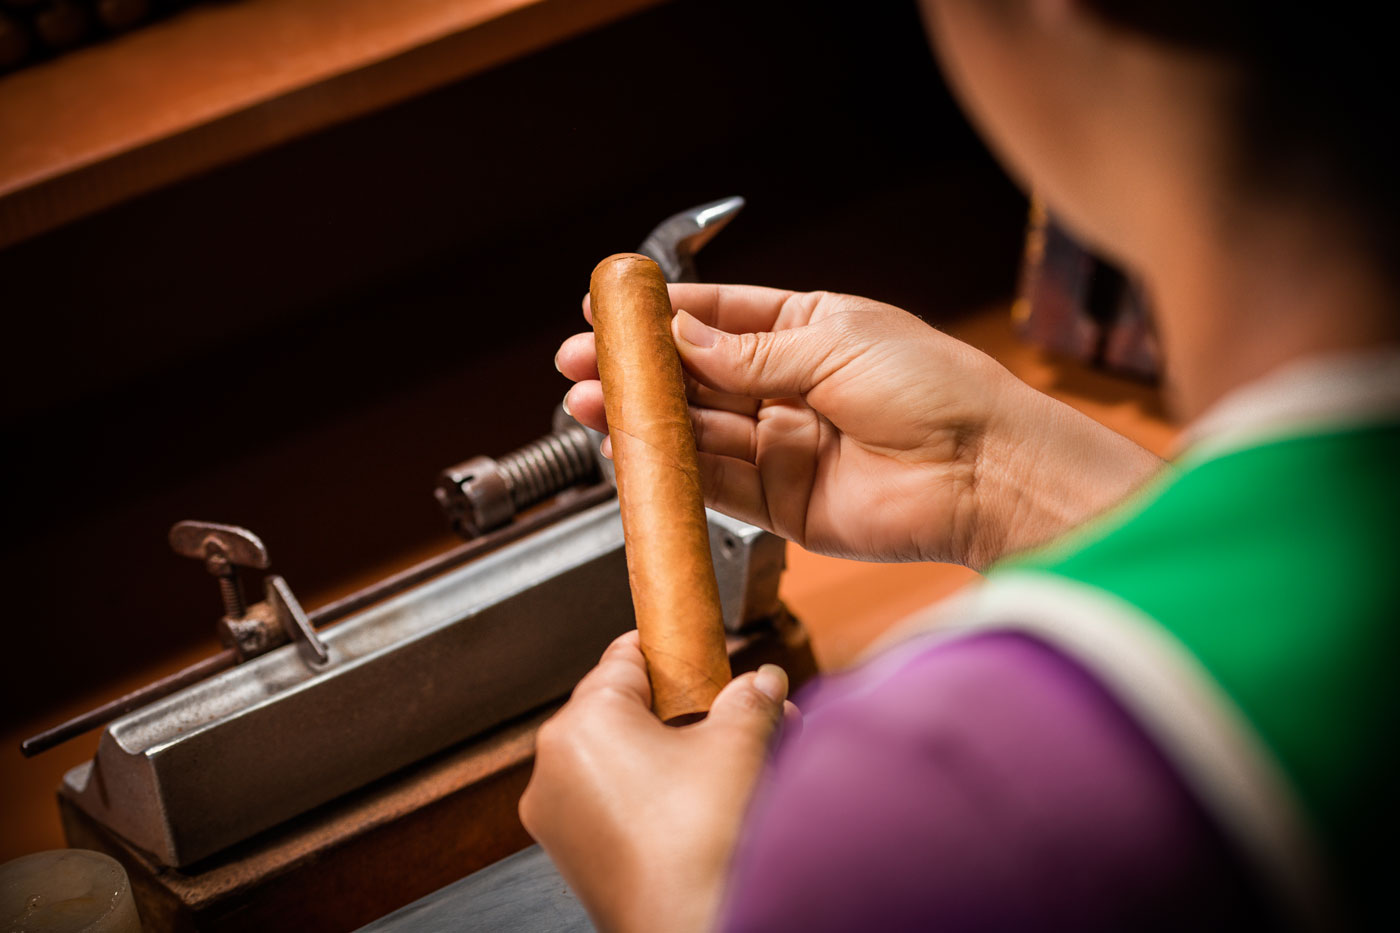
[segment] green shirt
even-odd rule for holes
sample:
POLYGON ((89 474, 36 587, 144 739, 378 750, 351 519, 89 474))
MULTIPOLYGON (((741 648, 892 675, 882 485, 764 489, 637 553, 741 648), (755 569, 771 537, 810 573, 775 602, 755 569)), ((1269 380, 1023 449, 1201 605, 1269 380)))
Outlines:
POLYGON ((1395 803, 1400 725, 1400 476, 1400 353, 1386 351, 1368 358, 1307 363, 1245 390, 1202 421, 1209 428, 1174 466, 1127 502, 1048 546, 1004 561, 989 572, 987 582, 938 616, 963 619, 969 629, 1013 627, 1052 643, 1090 668, 1158 742, 1198 796, 1306 926, 1398 916, 1388 887, 1400 864, 1400 807, 1395 803))

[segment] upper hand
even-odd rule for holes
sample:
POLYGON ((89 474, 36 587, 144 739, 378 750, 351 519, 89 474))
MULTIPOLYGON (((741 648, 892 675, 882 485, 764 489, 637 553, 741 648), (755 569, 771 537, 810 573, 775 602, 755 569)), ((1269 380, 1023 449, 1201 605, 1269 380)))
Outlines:
MULTIPOLYGON (((978 447, 991 404, 988 395, 1000 391, 1004 372, 987 358, 894 307, 855 297, 826 293, 797 293, 754 287, 672 285, 673 333, 688 375, 692 416, 709 505, 823 553, 886 559, 946 559, 962 550, 971 533, 968 501, 976 480, 978 447)), ((568 410, 584 424, 606 431, 591 333, 567 340, 556 359, 563 374, 580 382, 567 395, 568 410)))
MULTIPOLYGON (((708 504, 821 553, 869 559, 954 561, 979 567, 1014 549, 1045 540, 1124 495, 1160 462, 1132 444, 1025 385, 989 357, 893 306, 853 296, 738 286, 672 284, 673 332, 689 382, 687 388, 708 504)), ((577 382, 565 399, 571 415, 592 428, 606 430, 593 335, 586 332, 567 339, 555 359, 561 373, 577 382)))

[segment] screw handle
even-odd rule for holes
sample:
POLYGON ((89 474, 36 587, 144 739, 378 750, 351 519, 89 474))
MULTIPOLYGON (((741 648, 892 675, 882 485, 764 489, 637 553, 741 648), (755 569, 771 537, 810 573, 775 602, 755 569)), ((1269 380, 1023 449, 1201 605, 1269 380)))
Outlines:
POLYGON ((270 559, 266 548, 256 535, 243 527, 207 522, 186 520, 175 524, 168 535, 171 546, 180 555, 203 560, 208 571, 218 579, 225 618, 240 619, 245 615, 246 605, 237 576, 237 567, 241 566, 265 569, 270 566, 270 559))
POLYGON ((477 457, 443 471, 434 494, 459 532, 470 539, 510 522, 518 512, 574 485, 597 476, 599 472, 596 444, 585 428, 572 422, 500 458, 477 457))

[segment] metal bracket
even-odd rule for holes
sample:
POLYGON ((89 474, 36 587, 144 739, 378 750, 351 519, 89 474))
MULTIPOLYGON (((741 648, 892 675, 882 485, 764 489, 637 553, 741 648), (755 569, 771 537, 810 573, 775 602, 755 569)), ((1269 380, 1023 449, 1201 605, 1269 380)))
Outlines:
POLYGON ((301 659, 315 670, 331 661, 329 651, 312 626, 307 616, 285 580, 279 575, 270 575, 265 582, 267 600, 288 639, 296 645, 301 659))
POLYGON ((240 617, 223 616, 216 625, 221 643, 234 651, 239 663, 249 660, 286 643, 286 639, 269 603, 261 602, 248 607, 240 617))
POLYGON ((175 525, 170 531, 170 541, 176 553, 204 560, 207 569, 219 579, 226 612, 217 625, 221 641, 235 652, 240 663, 291 642, 297 644, 299 656, 314 670, 329 662, 329 653, 284 578, 271 574, 264 579, 265 601, 249 606, 245 604, 236 573, 239 566, 267 569, 271 564, 267 549, 256 535, 243 527, 196 521, 184 521, 175 525))

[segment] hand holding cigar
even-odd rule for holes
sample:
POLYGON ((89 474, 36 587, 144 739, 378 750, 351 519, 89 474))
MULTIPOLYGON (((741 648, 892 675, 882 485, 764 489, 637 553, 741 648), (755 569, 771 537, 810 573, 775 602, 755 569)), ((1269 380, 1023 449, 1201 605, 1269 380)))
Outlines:
POLYGON ((630 583, 642 650, 648 664, 654 712, 665 722, 679 724, 701 718, 731 676, 725 645, 717 585, 712 563, 699 469, 680 362, 669 328, 672 312, 666 283, 656 263, 639 254, 617 254, 602 261, 592 273, 590 290, 598 363, 616 472, 630 583))

